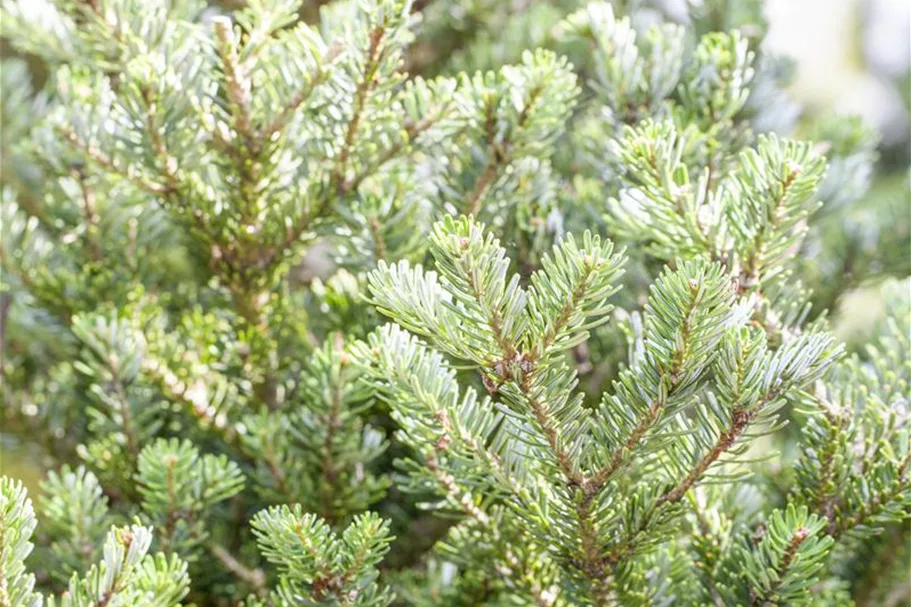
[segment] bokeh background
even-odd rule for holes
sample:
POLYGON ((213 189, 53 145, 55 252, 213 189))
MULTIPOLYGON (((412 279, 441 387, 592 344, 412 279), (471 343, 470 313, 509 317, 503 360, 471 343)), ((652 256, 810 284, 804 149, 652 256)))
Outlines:
MULTIPOLYGON (((764 43, 769 52, 792 58, 795 74, 787 91, 801 107, 801 119, 807 121, 824 111, 858 115, 880 134, 879 160, 870 190, 865 197, 865 206, 874 211, 883 197, 902 200, 905 219, 911 216, 911 195, 909 191, 909 163, 911 159, 911 127, 911 0, 769 0, 764 4, 769 26, 764 43)), ((867 327, 879 317, 881 308, 876 285, 869 285, 855 291, 841 301, 837 311, 835 328, 841 337, 849 341, 862 338, 867 327)), ((911 240, 902 245, 911 250, 911 240)))

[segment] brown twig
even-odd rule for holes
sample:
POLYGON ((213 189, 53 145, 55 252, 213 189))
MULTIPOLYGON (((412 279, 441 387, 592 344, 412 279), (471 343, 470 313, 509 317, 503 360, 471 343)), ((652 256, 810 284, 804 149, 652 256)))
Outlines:
POLYGON ((209 543, 209 550, 222 565, 239 579, 253 587, 258 594, 262 595, 266 595, 266 576, 262 569, 258 568, 251 568, 245 565, 241 562, 224 547, 215 543, 209 543))

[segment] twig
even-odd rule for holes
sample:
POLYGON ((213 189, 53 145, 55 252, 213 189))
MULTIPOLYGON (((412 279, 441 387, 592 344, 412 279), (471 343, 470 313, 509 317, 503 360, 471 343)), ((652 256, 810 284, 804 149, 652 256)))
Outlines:
POLYGON ((349 157, 356 137, 359 130, 363 111, 367 99, 370 93, 376 85, 375 78, 379 63, 381 43, 385 35, 385 30, 384 26, 378 26, 369 33, 369 42, 364 69, 364 78, 359 82, 355 95, 353 113, 347 127, 342 148, 339 155, 333 178, 333 182, 338 190, 342 189, 348 167, 349 157))
POLYGON ((252 586, 259 595, 264 596, 266 593, 266 576, 262 569, 258 568, 251 568, 245 565, 241 562, 224 547, 211 541, 208 545, 210 551, 228 571, 235 575, 240 580, 252 586))

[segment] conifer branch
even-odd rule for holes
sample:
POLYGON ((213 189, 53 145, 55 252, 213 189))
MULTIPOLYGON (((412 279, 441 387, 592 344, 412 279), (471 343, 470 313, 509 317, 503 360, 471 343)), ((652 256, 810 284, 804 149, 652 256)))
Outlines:
POLYGON ((368 167, 351 178, 345 180, 342 185, 343 194, 355 192, 363 181, 376 173, 385 165, 399 156, 419 136, 430 129, 445 118, 451 111, 451 103, 445 103, 437 113, 423 117, 418 122, 406 121, 403 127, 403 136, 400 141, 390 146, 368 167))
POLYGON ((839 435, 847 430, 845 417, 832 410, 831 404, 822 402, 820 395, 812 396, 827 420, 827 438, 824 450, 819 454, 820 467, 818 481, 814 488, 814 499, 811 505, 812 510, 819 513, 830 521, 830 535, 835 522, 834 508, 837 500, 836 490, 837 486, 834 478, 836 471, 836 460, 839 435))
POLYGON ((382 235, 380 221, 374 218, 369 220, 370 231, 374 244, 375 257, 378 261, 386 259, 386 248, 382 235))
MULTIPOLYGON (((467 216, 476 216, 480 208, 481 202, 501 170, 513 161, 512 141, 508 140, 501 142, 497 142, 497 121, 495 99, 491 94, 486 97, 484 130, 486 137, 488 159, 484 169, 478 178, 472 190, 467 196, 463 214, 467 216)), ((521 132, 526 126, 544 89, 544 83, 533 87, 523 101, 523 106, 517 118, 515 128, 516 132, 521 132)))
POLYGON ((570 486, 580 486, 584 481, 584 477, 578 466, 576 459, 564 447, 557 424, 552 417, 547 404, 539 395, 541 393, 535 383, 535 369, 533 365, 530 370, 524 373, 518 383, 519 389, 532 413, 544 436, 550 451, 570 486))
MULTIPOLYGON (((707 585, 711 600, 715 607, 725 607, 724 601, 719 590, 716 580, 716 568, 710 565, 711 561, 707 563, 707 555, 697 548, 701 560, 695 564, 706 573, 702 578, 703 584, 707 585)), ((718 559, 720 556, 720 540, 713 532, 709 526, 705 516, 698 506, 693 509, 696 520, 698 531, 701 540, 708 543, 710 553, 718 559)))
POLYGON ((330 46, 318 65, 311 71, 306 80, 306 84, 287 103, 281 111, 262 131, 260 139, 264 142, 270 141, 274 136, 285 128, 295 114, 308 100, 317 88, 326 82, 330 73, 327 68, 344 51, 340 41, 335 41, 330 46))
POLYGON ((165 196, 172 192, 170 188, 154 182, 147 181, 118 166, 116 162, 107 156, 103 152, 81 140, 75 131, 66 127, 60 127, 60 133, 64 139, 71 143, 74 148, 82 152, 90 159, 100 166, 132 183, 140 189, 157 197, 165 196))
POLYGON ((343 190, 348 168, 349 158, 359 130, 365 105, 370 94, 376 85, 376 76, 382 54, 382 43, 386 34, 386 27, 380 24, 369 31, 368 36, 368 46, 365 53, 365 63, 362 77, 358 83, 354 98, 353 112, 346 128, 342 146, 337 159, 332 181, 334 188, 339 191, 343 190))
POLYGON ((481 200, 496 176, 503 159, 502 154, 495 141, 496 129, 495 107, 492 98, 486 98, 484 128, 485 132, 488 158, 486 166, 477 180, 472 190, 467 196, 463 214, 469 216, 476 216, 479 209, 481 200))
POLYGON ((131 183, 141 190, 151 195, 159 202, 163 204, 171 203, 195 225, 198 234, 207 240, 212 246, 211 262, 217 266, 224 266, 229 272, 232 265, 231 259, 223 257, 214 251, 228 250, 211 231, 202 214, 197 211, 191 211, 179 197, 180 185, 175 171, 174 160, 169 154, 154 122, 154 102, 149 89, 143 89, 143 95, 147 105, 147 129, 153 145, 153 151, 158 161, 157 167, 165 178, 167 186, 135 176, 130 170, 121 168, 116 162, 94 147, 81 140, 77 133, 68 127, 61 127, 60 131, 63 137, 76 149, 80 151, 97 164, 131 183))
POLYGON ((98 224, 100 219, 96 206, 96 199, 95 194, 92 188, 86 181, 86 177, 82 171, 74 171, 74 177, 78 180, 82 194, 82 206, 86 225, 85 234, 86 244, 92 260, 97 262, 102 260, 104 254, 97 239, 99 228, 98 224))
POLYGON ((751 254, 744 260, 739 287, 742 293, 758 284, 760 271, 766 252, 767 245, 766 238, 767 232, 774 232, 782 220, 787 204, 790 190, 800 174, 800 170, 796 168, 791 170, 784 180, 781 185, 781 192, 775 203, 769 219, 769 224, 763 224, 759 231, 755 235, 751 244, 751 254))
POLYGON ((446 411, 441 409, 434 417, 440 423, 440 431, 431 451, 425 456, 426 465, 433 474, 448 500, 470 517, 476 520, 485 527, 490 527, 491 523, 490 519, 486 513, 476 505, 471 494, 459 488, 454 477, 440 466, 440 457, 445 454, 452 438, 450 434, 451 429, 446 411))
MULTIPOLYGON (((343 404, 343 395, 339 377, 332 373, 329 378, 328 393, 328 410, 324 419, 325 435, 320 450, 320 465, 321 473, 325 480, 327 487, 321 491, 322 517, 331 524, 335 517, 330 502, 330 496, 327 491, 336 491, 340 472, 337 461, 335 461, 335 443, 337 439, 337 434, 341 429, 341 415, 343 404)), ((343 348, 343 338, 342 334, 335 334, 333 348, 340 355, 343 348)), ((342 355, 345 357, 341 364, 347 365, 347 355, 342 355)))
POLYGON ((785 577, 793 562, 801 545, 806 541, 810 534, 806 528, 800 527, 793 534, 783 554, 781 555, 778 568, 776 572, 776 577, 778 581, 772 584, 761 593, 755 593, 752 598, 751 605, 765 605, 773 598, 781 587, 782 581, 785 577))
MULTIPOLYGON (((616 566, 644 540, 650 525, 658 521, 660 513, 678 503, 687 493, 723 455, 736 447, 746 431, 768 415, 767 410, 773 410, 789 392, 800 390, 804 386, 820 377, 840 353, 838 348, 832 348, 832 339, 824 334, 806 337, 786 345, 772 356, 769 366, 775 373, 762 378, 766 391, 749 397, 749 383, 735 373, 723 380, 732 383, 727 389, 720 387, 720 391, 732 408, 729 421, 699 459, 689 466, 684 476, 671 488, 656 499, 651 516, 642 518, 639 525, 613 547, 607 559, 612 566, 616 566)), ((749 352, 757 346, 748 345, 735 347, 735 365, 742 366, 746 361, 755 364, 754 356, 763 350, 749 352)))
POLYGON ((687 302, 683 310, 679 342, 675 344, 675 349, 671 355, 671 364, 667 369, 662 368, 656 382, 660 387, 655 398, 651 400, 626 438, 610 455, 607 464, 600 467, 586 480, 586 489, 591 493, 597 493, 624 466, 629 463, 640 447, 643 439, 658 422, 667 403, 679 386, 681 367, 691 346, 692 333, 691 328, 694 315, 704 294, 695 283, 690 283, 687 302))
POLYGON ((109 360, 109 368, 111 372, 111 380, 107 388, 114 393, 119 406, 118 412, 121 417, 123 425, 123 431, 126 441, 127 450, 132 460, 135 462, 139 454, 139 444, 133 425, 129 401, 118 371, 116 364, 116 360, 109 360))
POLYGON ((149 379, 156 383, 161 391, 169 398, 183 405, 185 410, 199 421, 203 428, 214 430, 219 437, 227 444, 233 446, 237 444, 237 435, 235 430, 227 424, 224 418, 216 415, 216 410, 204 399, 196 396, 192 385, 180 380, 174 373, 169 370, 163 362, 152 357, 146 357, 142 362, 144 372, 149 379))
POLYGON ((750 424, 761 412, 762 407, 778 397, 774 392, 765 396, 755 407, 749 410, 739 409, 733 411, 731 424, 719 437, 709 452, 702 457, 685 478, 681 481, 671 490, 660 497, 658 501, 659 506, 678 502, 686 493, 722 455, 732 448, 750 424))
POLYGON ((830 522, 830 533, 832 537, 838 538, 858 527, 866 524, 895 504, 898 497, 909 492, 911 485, 909 481, 909 467, 911 467, 911 453, 904 456, 896 466, 895 477, 890 486, 879 492, 875 492, 860 507, 857 511, 848 516, 842 518, 833 524, 830 522))
POLYGON ((108 589, 105 594, 90 604, 93 607, 106 607, 121 589, 124 574, 127 569, 127 559, 129 555, 129 550, 133 540, 132 534, 128 533, 124 533, 118 537, 124 549, 120 562, 115 571, 117 572, 111 581, 108 589))
MULTIPOLYGON (((215 18, 213 22, 215 35, 218 42, 218 50, 225 76, 225 84, 235 128, 244 138, 247 147, 252 147, 253 156, 258 152, 259 140, 255 133, 251 118, 250 96, 251 84, 237 53, 237 43, 234 37, 234 33, 230 20, 226 18, 215 18)), ((248 41, 251 46, 255 43, 248 41)))

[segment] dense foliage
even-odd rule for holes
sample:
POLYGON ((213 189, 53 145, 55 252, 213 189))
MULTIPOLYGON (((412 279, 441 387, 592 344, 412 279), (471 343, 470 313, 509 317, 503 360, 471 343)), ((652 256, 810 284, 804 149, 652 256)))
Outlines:
POLYGON ((49 470, 34 498, 12 476, 0 479, 0 606, 343 605, 888 605, 906 599, 911 533, 911 303, 909 296, 911 218, 902 197, 867 196, 877 154, 877 137, 852 116, 803 117, 785 92, 787 62, 762 53, 763 24, 759 2, 693 1, 687 15, 669 15, 648 3, 340 0, 317 9, 298 0, 251 0, 210 5, 202 0, 2 0, 2 37, 19 54, 2 65, 2 300, 3 444, 25 444, 49 470), (846 346, 834 336, 829 315, 854 287, 873 284, 886 309, 874 330, 846 346))

